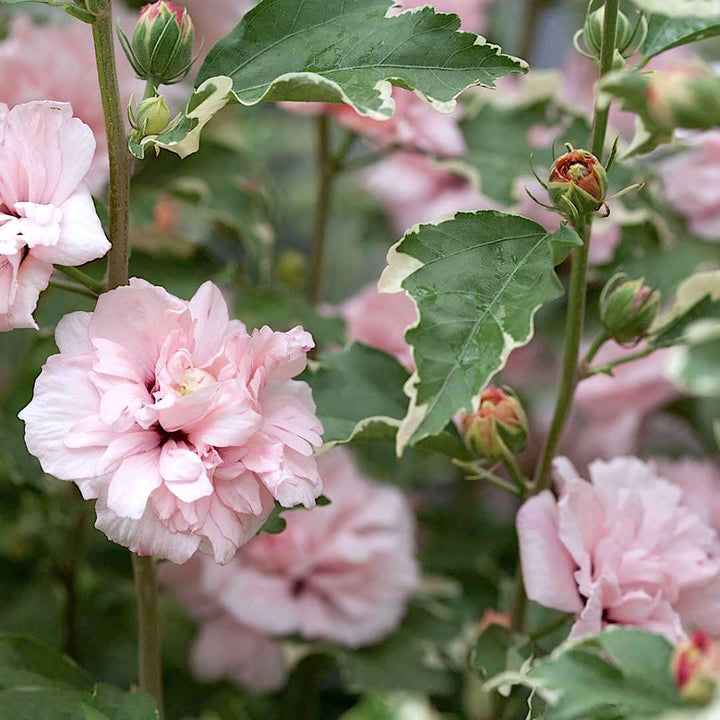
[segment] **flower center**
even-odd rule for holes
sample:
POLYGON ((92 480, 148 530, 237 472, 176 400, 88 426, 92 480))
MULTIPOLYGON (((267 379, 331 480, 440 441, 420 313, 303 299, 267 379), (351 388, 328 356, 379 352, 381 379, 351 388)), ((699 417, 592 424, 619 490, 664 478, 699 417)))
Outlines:
POLYGON ((569 167, 568 173, 573 181, 579 181, 583 179, 589 175, 588 169, 583 165, 579 163, 575 163, 569 167))
POLYGON ((178 390, 182 396, 186 396, 200 389, 211 386, 216 383, 216 378, 210 373, 204 370, 192 368, 186 371, 181 380, 178 386, 178 390))

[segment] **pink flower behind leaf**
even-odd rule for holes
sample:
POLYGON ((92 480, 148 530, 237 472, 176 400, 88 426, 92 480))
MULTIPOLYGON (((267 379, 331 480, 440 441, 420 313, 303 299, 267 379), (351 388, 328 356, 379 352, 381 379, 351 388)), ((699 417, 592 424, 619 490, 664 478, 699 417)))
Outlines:
POLYGON ((681 152, 663 161, 660 165, 660 170, 665 196, 670 205, 686 219, 692 232, 703 238, 720 242, 720 130, 715 130, 693 136, 689 141, 689 150, 681 152))
POLYGON ((438 13, 449 13, 459 15, 461 20, 461 30, 477 33, 485 32, 487 10, 494 0, 435 0, 429 3, 424 0, 399 0, 400 7, 391 8, 388 12, 388 16, 396 15, 402 11, 427 5, 432 5, 438 13))
POLYGON ((183 0, 182 4, 189 12, 196 30, 196 45, 199 50, 201 43, 203 55, 207 54, 216 42, 229 33, 241 20, 244 14, 255 5, 254 0, 183 0))
POLYGON ((356 341, 391 354, 408 369, 412 369, 413 363, 409 347, 403 338, 406 330, 417 322, 417 311, 414 303, 404 292, 387 294, 378 292, 375 283, 366 286, 342 304, 339 309, 341 317, 345 320, 348 340, 352 342, 356 341))
POLYGON ((662 634, 676 642, 699 625, 712 634, 720 633, 720 558, 716 555, 717 533, 685 505, 682 490, 659 476, 651 466, 632 457, 619 457, 609 462, 597 461, 589 465, 590 483, 579 476, 566 458, 555 460, 555 475, 561 495, 557 501, 548 490, 524 503, 517 518, 524 583, 529 597, 540 604, 577 615, 573 636, 598 632, 607 624, 632 625, 662 634))
POLYGON ((95 152, 95 143, 91 129, 73 115, 71 105, 46 101, 21 104, 11 110, 0 104, 0 332, 16 328, 38 328, 32 316, 41 291, 47 287, 54 263, 69 266, 80 265, 105 255, 110 247, 97 216, 90 193, 84 182, 95 152))
POLYGON ((227 567, 219 567, 200 555, 183 567, 161 566, 160 580, 200 622, 200 632, 193 651, 193 665, 196 675, 210 679, 230 678, 255 689, 277 685, 278 673, 285 673, 282 657, 271 663, 273 638, 297 634, 302 640, 323 640, 354 647, 377 643, 398 626, 404 614, 407 602, 418 583, 413 519, 406 500, 396 488, 374 485, 361 476, 346 450, 335 449, 317 458, 320 471, 331 505, 308 512, 298 511, 284 513, 288 527, 279 535, 260 535, 247 544, 227 567), (259 659, 247 651, 246 642, 258 647, 259 659), (256 678, 247 677, 258 662, 256 678))
POLYGON ((291 380, 305 368, 307 351, 313 347, 312 337, 299 327, 282 334, 265 327, 248 334, 243 323, 229 319, 227 306, 217 287, 206 282, 188 303, 140 279, 129 285, 101 295, 94 313, 74 312, 63 319, 55 332, 60 354, 50 357, 36 384, 33 401, 20 414, 26 425, 26 443, 48 474, 77 483, 85 498, 96 498, 97 526, 111 539, 140 554, 184 562, 199 549, 213 554, 217 563, 228 563, 239 547, 257 532, 278 500, 285 508, 300 504, 312 507, 322 488, 312 450, 321 445, 321 429, 307 383, 291 380))
MULTIPOLYGON (((76 115, 92 129, 97 145, 97 151, 86 179, 92 192, 100 192, 107 183, 108 161, 105 122, 97 79, 91 28, 87 24, 72 20, 56 23, 35 24, 26 16, 18 15, 12 21, 7 39, 0 43, 0 102, 11 106, 27 102, 47 99, 70 103, 76 115)), ((126 107, 134 89, 141 97, 142 87, 117 44, 117 60, 122 106, 126 107)), ((124 20, 128 13, 119 15, 124 20)), ((131 28, 134 19, 128 23, 131 28)))

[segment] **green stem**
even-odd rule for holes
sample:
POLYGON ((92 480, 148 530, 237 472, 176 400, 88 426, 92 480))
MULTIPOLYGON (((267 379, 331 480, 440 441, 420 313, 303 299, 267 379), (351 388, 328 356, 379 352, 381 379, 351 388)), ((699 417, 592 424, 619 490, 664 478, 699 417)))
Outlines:
POLYGON ((96 295, 102 294, 104 292, 104 288, 103 284, 78 269, 74 267, 68 267, 56 265, 55 269, 65 275, 72 280, 82 285, 96 295))
MULTIPOLYGON (((563 367, 554 414, 541 458, 536 469, 531 495, 535 495, 549 488, 551 466, 571 408, 578 379, 578 364, 585 314, 588 263, 592 221, 592 215, 579 222, 576 228, 583 242, 581 247, 576 248, 573 255, 565 336, 563 367)), ((600 63, 600 78, 611 71, 616 43, 617 20, 619 9, 619 0, 606 0, 600 63)), ((605 144, 609 108, 596 100, 591 141, 592 151, 601 161, 605 144)), ((511 629, 515 632, 521 632, 524 625, 525 607, 527 600, 520 570, 518 571, 513 606, 511 629)))
POLYGON ((155 701, 159 712, 160 720, 164 717, 163 710, 163 697, 161 651, 161 642, 158 611, 158 596, 154 560, 149 557, 142 557, 132 554, 132 559, 135 581, 135 590, 138 606, 138 636, 139 684, 141 688, 151 694, 155 701))
POLYGON ((528 489, 525 478, 519 466, 515 457, 508 450, 503 459, 503 464, 511 477, 517 490, 517 494, 521 497, 525 497, 528 489))
POLYGON ((112 246, 108 256, 108 275, 107 280, 108 290, 128 283, 128 224, 131 162, 125 130, 124 117, 121 105, 115 60, 112 9, 110 0, 105 0, 104 6, 92 27, 98 76, 106 125, 109 160, 109 227, 112 246))
POLYGON ((648 347, 641 351, 627 355, 618 359, 600 366, 588 368, 578 379, 582 380, 598 374, 612 374, 612 370, 617 367, 646 357, 653 353, 658 348, 652 347, 648 347))
POLYGON ((582 370, 581 375, 584 374, 584 370, 588 368, 590 364, 604 344, 610 339, 606 333, 604 331, 596 337, 584 358, 581 365, 582 370))
POLYGON ((69 292, 96 300, 98 295, 82 286, 66 281, 58 279, 51 279, 48 286, 69 292))
POLYGON ((529 61, 533 53, 538 24, 545 4, 545 0, 528 0, 524 15, 525 19, 520 40, 518 53, 520 57, 529 61))
POLYGON ((336 174, 331 149, 332 122, 328 115, 322 114, 317 119, 317 191, 313 232, 310 253, 310 265, 307 292, 307 298, 312 303, 316 303, 320 300, 322 288, 322 279, 326 239, 329 220, 333 187, 336 174))

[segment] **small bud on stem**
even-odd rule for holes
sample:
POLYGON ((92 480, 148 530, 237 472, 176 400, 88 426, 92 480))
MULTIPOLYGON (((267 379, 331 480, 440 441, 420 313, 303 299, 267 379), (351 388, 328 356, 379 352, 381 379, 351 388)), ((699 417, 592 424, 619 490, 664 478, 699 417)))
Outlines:
POLYGON ((676 684, 685 700, 699 704, 706 704, 710 702, 715 694, 720 680, 720 645, 704 632, 697 632, 688 640, 676 647, 672 662, 672 671, 676 684))
POLYGON ((570 150, 556 160, 551 170, 547 189, 552 202, 559 212, 575 224, 583 217, 600 209, 604 203, 607 190, 607 176, 605 170, 596 157, 587 151, 572 149, 570 145, 570 150))
POLYGON ((627 343, 640 340, 647 332, 656 318, 660 303, 661 293, 644 284, 644 279, 630 280, 624 273, 619 273, 609 280, 601 293, 600 302, 600 311, 601 321, 608 336, 620 343, 627 343))

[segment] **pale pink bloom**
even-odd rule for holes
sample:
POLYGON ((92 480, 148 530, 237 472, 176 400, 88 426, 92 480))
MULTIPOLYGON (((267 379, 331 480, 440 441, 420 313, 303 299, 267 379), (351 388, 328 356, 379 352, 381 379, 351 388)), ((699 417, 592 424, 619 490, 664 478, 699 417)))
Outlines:
POLYGON ((715 130, 691 136, 688 140, 689 151, 680 152, 660 162, 660 171, 665 196, 670 205, 686 219, 693 233, 706 239, 720 242, 720 130, 715 130))
POLYGON ((659 459, 653 460, 653 465, 661 476, 678 485, 683 491, 685 505, 720 534, 720 465, 714 461, 685 458, 680 460, 659 459))
POLYGON ((418 320, 415 304, 404 292, 387 294, 378 292, 375 283, 370 283, 341 305, 339 309, 340 316, 345 320, 348 340, 352 342, 359 342, 392 355, 408 369, 412 369, 413 363, 409 347, 404 338, 405 331, 418 320))
POLYGON ((542 605, 577 615, 573 636, 598 632, 608 624, 632 625, 665 635, 674 642, 699 626, 712 634, 720 633, 720 560, 715 554, 717 533, 683 504, 683 491, 658 475, 651 466, 634 457, 620 457, 608 462, 596 461, 589 466, 590 483, 580 477, 566 458, 555 460, 555 475, 561 495, 557 501, 549 490, 529 499, 516 516, 524 581, 529 597, 542 605))
MULTIPOLYGON (((26 16, 18 15, 12 21, 7 39, 0 43, 0 102, 11 106, 30 101, 46 99, 70 103, 76 115, 92 129, 97 145, 97 152, 86 179, 93 192, 100 192, 107 182, 108 164, 105 123, 97 77, 91 27, 84 23, 73 20, 56 23, 35 24, 26 16)), ((117 62, 122 105, 126 107, 134 90, 142 95, 142 85, 135 76, 117 43, 117 62)), ((119 15, 125 25, 133 26, 135 15, 127 22, 128 12, 119 15)))
POLYGON ((0 332, 16 328, 38 328, 32 316, 41 291, 47 287, 54 263, 69 266, 81 265, 105 255, 110 247, 97 216, 91 195, 84 181, 95 151, 95 143, 91 129, 74 116, 69 104, 44 101, 19 105, 10 110, 0 103, 0 332))
POLYGON ((277 500, 286 507, 302 504, 312 508, 322 488, 312 450, 321 445, 321 429, 308 385, 291 379, 303 371, 313 338, 299 327, 282 334, 265 327, 248 334, 243 323, 229 319, 227 306, 217 286, 206 282, 188 303, 144 281, 134 279, 130 284, 100 296, 94 313, 76 312, 65 317, 57 327, 56 338, 61 354, 50 357, 36 384, 33 401, 20 414, 26 425, 26 444, 48 474, 77 483, 85 498, 96 498, 97 526, 111 539, 140 554, 184 562, 198 550, 213 553, 216 562, 225 563, 263 524, 277 500))
MULTIPOLYGON (((173 592, 193 616, 201 619, 225 617, 242 631, 247 628, 274 637, 296 635, 305 640, 323 640, 354 647, 376 643, 400 624, 408 601, 418 584, 413 516, 402 493, 394 487, 375 485, 360 475, 347 450, 334 449, 318 458, 318 465, 331 504, 309 512, 294 511, 283 514, 288 527, 279 535, 260 534, 244 547, 227 567, 216 567, 207 557, 197 556, 185 567, 161 567, 161 582, 173 592)), ((223 646, 221 633, 216 635, 218 657, 228 658, 228 669, 242 659, 223 646)))
POLYGON ((409 90, 394 87, 393 96, 396 105, 394 114, 389 120, 381 121, 359 115, 352 107, 343 104, 325 103, 299 103, 293 102, 279 103, 283 108, 294 113, 316 115, 327 112, 342 126, 382 147, 400 145, 409 150, 416 150, 435 154, 446 157, 462 155, 466 150, 463 136, 458 125, 459 113, 455 112, 448 114, 439 113, 409 90))
POLYGON ((428 158, 418 154, 399 152, 374 166, 364 174, 364 184, 368 191, 384 203, 396 233, 400 235, 416 224, 433 221, 460 211, 475 211, 483 209, 496 209, 495 205, 474 188, 470 182, 444 169, 428 158))
POLYGON ((431 4, 439 13, 450 13, 459 15, 461 19, 461 29, 476 33, 484 33, 486 25, 486 12, 495 0, 433 0, 433 2, 426 2, 426 0, 399 0, 398 3, 401 7, 388 10, 388 16, 396 15, 404 10, 431 4))
POLYGON ((215 43, 230 32, 241 20, 244 14, 255 5, 254 0, 183 0, 182 4, 189 12, 196 31, 196 43, 198 48, 202 45, 203 56, 207 54, 215 43))
MULTIPOLYGON (((664 370, 669 351, 660 349, 649 356, 617 367, 613 377, 600 373, 579 383, 575 399, 575 409, 563 447, 576 463, 585 463, 596 458, 608 458, 637 452, 645 422, 650 415, 663 407, 680 395, 678 389, 665 377, 664 370)), ((603 347, 593 363, 598 366, 637 351, 642 348, 625 348, 611 341, 603 347)))

